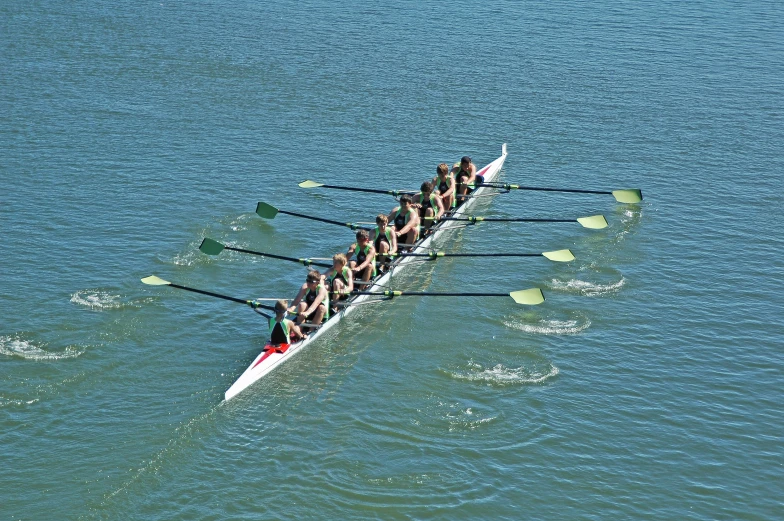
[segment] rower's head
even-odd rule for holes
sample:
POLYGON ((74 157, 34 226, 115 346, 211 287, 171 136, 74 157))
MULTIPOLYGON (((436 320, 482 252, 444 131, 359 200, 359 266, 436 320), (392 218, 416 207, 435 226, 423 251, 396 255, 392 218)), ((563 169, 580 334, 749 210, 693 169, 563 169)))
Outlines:
POLYGON ((461 168, 465 169, 469 167, 471 163, 471 158, 468 156, 463 156, 461 159, 460 164, 461 168))
POLYGON ((428 195, 431 194, 433 190, 433 186, 431 182, 425 181, 427 182, 423 182, 420 188, 421 193, 426 196, 430 196, 428 195))
POLYGON ((383 230, 388 224, 388 218, 385 214, 380 214, 376 217, 375 221, 378 227, 383 230))
POLYGON ((412 203, 412 199, 410 195, 406 194, 405 194, 401 196, 399 200, 401 208, 408 208, 412 203))
POLYGON ((320 283, 321 279, 321 273, 317 270, 310 270, 306 278, 306 283, 309 287, 314 288, 320 283))
POLYGON ((288 308, 288 301, 284 299, 279 299, 281 300, 277 300, 274 307, 275 311, 278 316, 285 314, 288 308))
POLYGON ((446 163, 442 163, 438 165, 437 170, 437 175, 442 178, 446 178, 449 173, 449 167, 446 163))
POLYGON ((367 230, 359 230, 356 234, 356 239, 359 245, 364 245, 368 243, 369 241, 369 234, 367 230))
POLYGON ((346 255, 342 253, 339 253, 334 255, 332 259, 333 261, 333 267, 338 270, 342 270, 347 264, 347 260, 346 255))

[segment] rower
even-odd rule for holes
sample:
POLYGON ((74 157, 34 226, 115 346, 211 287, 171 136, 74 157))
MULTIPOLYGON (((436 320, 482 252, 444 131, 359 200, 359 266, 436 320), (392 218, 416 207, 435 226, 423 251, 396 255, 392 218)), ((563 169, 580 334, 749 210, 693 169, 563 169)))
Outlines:
POLYGON ((356 255, 356 260, 350 260, 350 267, 356 279, 366 283, 376 275, 376 267, 375 263, 376 255, 376 249, 370 241, 369 233, 365 230, 359 230, 356 234, 357 242, 350 247, 348 251, 348 258, 350 259, 352 255, 356 255))
POLYGON ((444 213, 444 207, 439 197, 433 194, 433 184, 429 182, 424 182, 421 186, 419 194, 414 197, 414 207, 418 208, 419 212, 419 217, 423 224, 425 230, 429 229, 444 213))
POLYGON ((310 318, 310 324, 319 325, 324 318, 329 318, 329 298, 326 285, 322 283, 322 275, 316 270, 311 270, 308 274, 306 280, 288 311, 291 313, 297 312, 296 324, 299 325, 303 323, 306 318, 310 318))
POLYGON ((389 263, 390 259, 386 254, 392 253, 396 253, 397 249, 397 240, 395 232, 388 227, 389 218, 386 215, 380 214, 376 217, 376 227, 371 234, 371 239, 377 254, 378 269, 384 271, 389 263))
MULTIPOLYGON (((452 171, 457 187, 458 194, 463 196, 469 193, 470 189, 469 185, 475 182, 476 178, 476 168, 469 156, 462 156, 460 163, 454 164, 452 171)), ((463 203, 461 199, 459 203, 463 203)))
POLYGON ((455 180, 449 169, 449 166, 445 163, 441 163, 437 168, 437 175, 433 180, 435 192, 440 198, 445 211, 449 211, 456 206, 455 191, 455 180))
POLYGON ((275 312, 275 316, 271 317, 264 314, 269 320, 270 339, 269 344, 275 346, 286 344, 290 344, 292 340, 297 341, 303 339, 307 336, 300 329, 292 320, 286 318, 286 314, 288 309, 288 301, 284 300, 278 300, 274 306, 275 312))
POLYGON ((401 244, 412 245, 416 242, 419 232, 419 220, 418 213, 411 207, 412 203, 412 198, 408 195, 402 195, 400 198, 400 205, 392 210, 388 218, 393 224, 398 242, 398 247, 401 244))
POLYGON ((346 255, 339 253, 333 256, 333 267, 327 270, 324 274, 333 304, 333 310, 335 301, 347 299, 354 288, 352 271, 347 266, 348 263, 346 255))

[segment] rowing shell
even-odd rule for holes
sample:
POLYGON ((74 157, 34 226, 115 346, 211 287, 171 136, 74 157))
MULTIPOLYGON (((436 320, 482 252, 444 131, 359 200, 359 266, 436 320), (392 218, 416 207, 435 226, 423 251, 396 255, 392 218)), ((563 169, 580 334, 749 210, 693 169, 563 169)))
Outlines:
MULTIPOLYGON (((353 312, 360 303, 371 299, 378 298, 368 295, 359 295, 351 298, 347 301, 349 305, 345 306, 342 310, 332 316, 319 328, 302 341, 282 346, 266 346, 250 365, 225 393, 224 399, 228 401, 295 355, 353 312)), ((406 256, 398 258, 390 264, 390 268, 387 272, 376 277, 368 287, 368 291, 373 291, 381 288, 387 284, 396 271, 415 261, 415 257, 406 256)), ((413 248, 412 252, 423 252, 428 249, 432 242, 448 230, 456 228, 454 221, 441 221, 433 226, 431 234, 417 242, 413 248)), ((483 175, 486 182, 494 181, 502 167, 507 155, 506 144, 502 144, 502 156, 477 171, 477 175, 483 175)), ((477 198, 473 197, 468 199, 448 215, 455 217, 460 216, 474 204, 477 198)), ((487 189, 480 186, 471 195, 479 195, 487 189)))

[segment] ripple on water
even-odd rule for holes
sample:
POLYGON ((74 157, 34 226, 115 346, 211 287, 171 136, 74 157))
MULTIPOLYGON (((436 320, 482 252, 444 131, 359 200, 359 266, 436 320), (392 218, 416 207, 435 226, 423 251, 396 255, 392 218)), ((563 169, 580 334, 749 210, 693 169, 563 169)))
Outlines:
POLYGON ((86 289, 75 292, 70 298, 70 302, 79 305, 98 311, 128 308, 140 308, 142 305, 155 301, 149 297, 139 299, 123 300, 123 296, 99 289, 86 289))
POLYGON ((80 350, 75 346, 69 345, 63 351, 57 352, 47 351, 45 343, 40 344, 30 340, 27 340, 17 335, 13 336, 0 336, 0 354, 13 357, 19 357, 27 360, 40 361, 52 361, 75 358, 83 354, 85 350, 80 350))
POLYGON ((465 368, 443 370, 452 378, 465 381, 486 383, 488 385, 501 386, 516 385, 539 384, 558 374, 558 368, 549 363, 544 366, 510 368, 500 364, 490 367, 486 367, 481 364, 471 360, 465 368))
POLYGON ((549 284, 550 289, 587 296, 602 296, 619 292, 625 284, 626 280, 622 275, 620 279, 612 282, 603 282, 575 279, 564 280, 558 279, 552 279, 549 284))
POLYGON ((579 320, 560 320, 542 319, 535 323, 523 323, 511 321, 504 321, 504 325, 508 327, 530 333, 548 335, 576 335, 590 327, 591 321, 586 318, 579 320))

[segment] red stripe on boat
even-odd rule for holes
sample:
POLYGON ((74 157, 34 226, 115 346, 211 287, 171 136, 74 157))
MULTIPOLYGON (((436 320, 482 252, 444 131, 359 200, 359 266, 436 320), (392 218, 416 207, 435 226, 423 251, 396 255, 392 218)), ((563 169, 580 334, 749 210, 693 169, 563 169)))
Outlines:
POLYGON ((264 355, 251 367, 254 368, 257 366, 272 354, 277 353, 281 354, 286 352, 289 348, 290 344, 271 345, 267 344, 264 348, 264 355))

